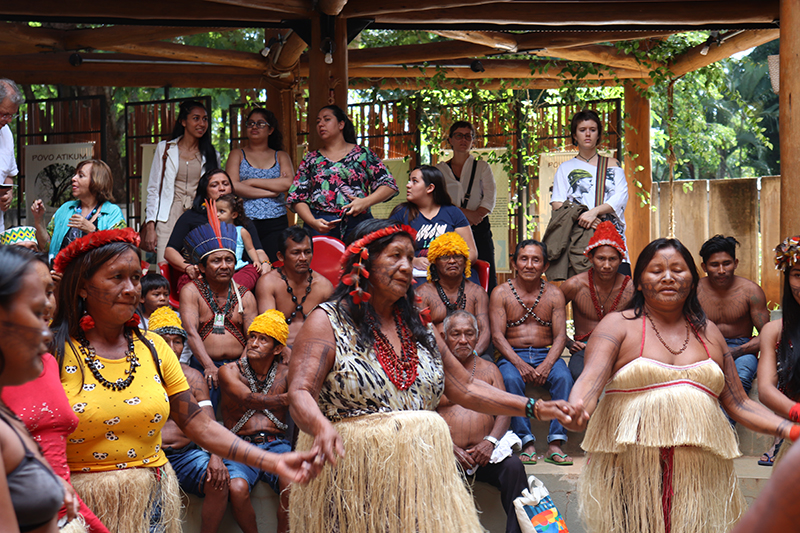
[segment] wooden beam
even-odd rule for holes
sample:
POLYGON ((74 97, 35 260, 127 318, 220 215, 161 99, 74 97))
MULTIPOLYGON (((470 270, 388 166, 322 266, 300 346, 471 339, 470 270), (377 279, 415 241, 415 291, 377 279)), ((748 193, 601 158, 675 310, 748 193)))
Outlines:
MULTIPOLYGON (((368 88, 416 90, 436 88, 461 89, 479 89, 490 90, 513 89, 521 90, 528 89, 557 89, 563 86, 562 81, 550 79, 500 79, 482 80, 448 79, 437 81, 434 88, 429 79, 411 78, 381 79, 355 78, 350 78, 349 89, 370 89, 368 88)), ((588 80, 585 86, 604 86, 617 85, 612 81, 606 81, 588 80)), ((300 87, 307 86, 307 80, 301 80, 300 87)))
POLYGON ((757 24, 771 24, 779 18, 779 0, 723 0, 719 1, 632 2, 625 4, 624 10, 612 2, 604 3, 581 3, 580 8, 571 3, 551 2, 545 3, 518 1, 444 9, 419 10, 400 13, 375 14, 375 24, 386 24, 469 24, 574 26, 630 25, 657 26, 669 25, 682 26, 757 24))
POLYGON ((272 66, 275 71, 280 73, 294 70, 297 66, 300 60, 301 56, 308 46, 295 32, 291 32, 288 36, 285 43, 274 56, 271 53, 272 66))
POLYGON ((634 40, 665 38, 677 32, 674 31, 653 30, 635 31, 631 30, 625 31, 620 30, 612 31, 556 31, 549 32, 533 32, 516 35, 519 50, 531 50, 535 49, 572 47, 603 43, 634 40))
POLYGON ((650 134, 651 120, 649 100, 641 95, 631 83, 626 83, 624 90, 625 132, 624 131, 625 149, 624 166, 628 183, 629 198, 626 208, 626 237, 631 265, 634 265, 639 253, 651 241, 650 228, 651 213, 649 204, 642 206, 638 193, 649 193, 652 187, 650 134), (641 188, 634 183, 639 181, 641 188))
POLYGON ((29 26, 24 23, 18 23, 0 22, 0 42, 13 44, 18 49, 30 49, 31 52, 35 51, 56 50, 61 46, 61 31, 47 28, 37 28, 29 26))
POLYGON ((584 61, 612 67, 635 70, 651 70, 659 65, 654 63, 651 67, 646 66, 641 63, 633 56, 619 52, 614 46, 592 45, 581 47, 557 48, 548 48, 544 50, 535 52, 535 55, 542 57, 550 57, 575 61, 584 61))
POLYGON ((423 4, 409 0, 383 3, 372 0, 349 0, 346 7, 343 11, 343 15, 347 17, 362 17, 366 18, 373 17, 390 13, 404 13, 416 11, 422 11, 446 8, 459 8, 499 3, 498 1, 484 0, 441 0, 428 4, 423 4))
POLYGON ((445 30, 439 31, 438 30, 429 32, 440 36, 455 40, 477 44, 507 52, 517 52, 518 48, 518 43, 514 34, 510 34, 498 32, 460 31, 445 30))
POLYGON ((92 49, 105 50, 107 46, 170 39, 175 37, 193 35, 215 31, 230 31, 230 28, 192 27, 137 26, 118 26, 114 25, 87 29, 69 30, 63 31, 61 39, 63 46, 62 50, 92 49))
MULTIPOLYGON (((309 123, 314 124, 318 112, 324 106, 334 104, 343 109, 347 109, 349 72, 347 42, 347 21, 342 17, 335 17, 332 39, 334 46, 331 56, 332 61, 328 63, 322 50, 321 16, 317 16, 312 22, 313 31, 309 50, 309 87, 308 110, 310 116, 309 123)), ((311 127, 309 138, 309 149, 314 150, 321 146, 321 141, 315 128, 311 127)))
MULTIPOLYGON (((267 84, 272 82, 268 78, 255 74, 240 76, 227 74, 185 73, 169 72, 165 73, 147 72, 105 72, 89 73, 76 71, 59 73, 58 83, 66 85, 85 86, 144 87, 162 87, 167 86, 181 88, 223 88, 230 89, 251 88, 258 90, 265 88, 267 84)), ((28 70, 17 71, 13 70, 4 70, 3 75, 12 79, 17 83, 26 85, 39 84, 54 84, 54 78, 52 73, 37 72, 28 70)))
POLYGON ((348 0, 319 0, 318 5, 319 10, 323 13, 330 16, 336 16, 340 14, 347 3, 348 0))
MULTIPOLYGON (((800 114, 794 107, 800 97, 800 73, 796 67, 800 59, 800 35, 791 30, 793 24, 800 24, 800 0, 781 0, 781 25, 788 30, 781 36, 780 49, 780 103, 779 110, 781 183, 780 190, 780 240, 800 234, 800 212, 797 208, 797 199, 800 194, 800 142, 800 114)), ((779 243, 767 243, 773 247, 779 243)))
MULTIPOLYGON (((780 37, 780 29, 771 29, 767 30, 747 30, 723 41, 722 45, 711 44, 705 55, 702 54, 704 43, 688 50, 673 60, 670 65, 670 70, 676 78, 687 73, 709 65, 715 62, 729 57, 734 54, 772 41, 780 37)), ((725 35, 720 36, 724 39, 725 35)))
POLYGON ((254 9, 298 14, 310 16, 313 12, 314 7, 312 2, 307 0, 282 0, 278 1, 258 0, 206 0, 208 1, 228 5, 254 9))
POLYGON ((127 44, 106 46, 106 50, 168 59, 210 63, 227 66, 232 66, 259 71, 266 71, 269 67, 268 62, 260 54, 233 50, 219 50, 202 47, 163 42, 146 42, 148 43, 127 44))

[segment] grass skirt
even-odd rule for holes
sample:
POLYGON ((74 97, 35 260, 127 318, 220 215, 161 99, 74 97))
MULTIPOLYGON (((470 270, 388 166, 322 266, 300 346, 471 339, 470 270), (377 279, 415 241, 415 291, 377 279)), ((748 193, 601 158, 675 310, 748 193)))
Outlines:
POLYGON ((151 528, 151 522, 156 524, 156 531, 162 531, 166 533, 181 533, 182 527, 180 515, 181 503, 177 477, 169 463, 161 467, 153 468, 131 468, 113 471, 87 473, 71 472, 72 485, 87 505, 111 532, 126 533, 148 533, 151 528), (156 476, 160 471, 160 481, 156 476))
POLYGON ((84 518, 80 514, 76 518, 70 521, 63 526, 59 528, 59 533, 87 533, 86 526, 84 518))
MULTIPOLYGON (((344 420, 333 424, 343 439, 346 456, 339 459, 336 468, 327 465, 316 479, 304 486, 293 485, 290 499, 290 531, 307 533, 410 533, 475 533, 483 532, 473 500, 458 470, 448 426, 437 413, 429 411, 400 411, 390 413, 378 413, 344 420)), ((314 438, 301 432, 297 446, 297 450, 309 450, 314 438)))

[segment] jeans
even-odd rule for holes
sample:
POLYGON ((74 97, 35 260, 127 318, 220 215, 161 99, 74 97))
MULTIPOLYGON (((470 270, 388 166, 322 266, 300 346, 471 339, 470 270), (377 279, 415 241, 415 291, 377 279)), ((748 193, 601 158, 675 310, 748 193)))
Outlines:
MULTIPOLYGON (((329 221, 341 219, 329 232, 325 234, 336 238, 345 241, 347 236, 363 221, 374 218, 370 212, 364 212, 355 217, 346 215, 342 215, 311 209, 311 212, 314 217, 329 221)), ((323 235, 309 226, 308 227, 309 232, 314 236, 323 235)))
MULTIPOLYGON (((549 391, 553 400, 568 400, 574 382, 566 363, 559 357, 552 368, 543 386, 549 391)), ((517 368, 503 356, 496 363, 502 375, 507 392, 525 397, 526 384, 517 368)), ((531 348, 514 348, 515 353, 525 362, 534 367, 540 365, 548 354, 550 348, 531 348)), ((521 439, 523 448, 529 443, 535 440, 530 427, 530 421, 525 417, 511 417, 511 429, 521 439)), ((549 430, 548 443, 558 440, 567 441, 566 429, 556 420, 551 420, 549 430)))

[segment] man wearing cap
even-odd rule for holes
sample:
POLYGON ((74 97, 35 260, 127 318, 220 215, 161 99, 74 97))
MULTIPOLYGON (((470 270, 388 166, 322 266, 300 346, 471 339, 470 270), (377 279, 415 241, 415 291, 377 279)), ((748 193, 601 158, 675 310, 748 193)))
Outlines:
MULTIPOLYGON (((227 364, 220 369, 219 376, 222 395, 221 408, 224 425, 244 440, 272 453, 285 453, 291 451, 291 445, 285 435, 288 410, 288 367, 282 363, 279 357, 287 341, 289 330, 284 314, 272 308, 257 316, 248 329, 247 349, 238 361, 227 364)), ((288 512, 289 494, 287 481, 275 474, 257 470, 242 464, 233 464, 231 468, 231 475, 240 475, 248 480, 250 490, 260 480, 267 482, 280 496, 280 507, 278 511, 278 533, 288 531, 288 512)))
POLYGON ((12 245, 21 246, 35 252, 40 252, 36 236, 36 230, 34 227, 26 226, 20 226, 18 227, 10 228, 4 231, 0 235, 0 245, 12 245))
POLYGON ((573 319, 575 328, 574 339, 567 339, 567 347, 571 353, 569 368, 574 380, 578 379, 584 367, 584 351, 592 331, 604 316, 612 312, 625 309, 633 297, 634 289, 630 276, 619 273, 618 269, 626 254, 626 248, 623 240, 612 222, 604 221, 598 225, 584 253, 591 262, 590 270, 576 275, 565 281, 560 287, 565 299, 566 303, 572 302, 573 319))
POLYGON ((257 305, 254 296, 245 287, 237 285, 232 278, 235 269, 237 232, 233 225, 218 222, 200 226, 191 231, 185 239, 185 249, 189 251, 191 263, 198 266, 201 275, 180 290, 180 312, 190 348, 193 354, 192 367, 202 371, 211 391, 211 399, 216 408, 219 402, 218 381, 218 368, 226 363, 239 359, 246 344, 245 332, 257 313, 257 305))
MULTIPOLYGON (((242 492, 244 492, 246 502, 249 503, 249 487, 247 481, 241 477, 232 479, 227 466, 233 462, 212 454, 193 443, 180 429, 174 421, 168 420, 162 431, 162 448, 177 476, 181 489, 188 493, 204 498, 201 515, 201 533, 214 533, 218 531, 226 510, 229 497, 232 502, 233 514, 238 523, 243 521, 239 510, 242 506, 242 492)), ((149 320, 149 327, 151 331, 161 336, 180 358, 187 335, 176 312, 166 306, 155 309, 149 320)), ((209 396, 209 391, 201 373, 182 362, 181 366, 191 390, 201 408, 213 419, 215 415, 209 396)))
POLYGON ((468 279, 470 275, 469 250, 463 238, 454 231, 440 235, 430 243, 427 256, 429 261, 428 274, 428 281, 417 288, 414 293, 422 299, 421 306, 429 308, 432 322, 440 334, 444 334, 443 323, 446 317, 457 310, 464 310, 476 317, 478 324, 478 336, 475 349, 478 354, 483 354, 489 346, 491 337, 488 314, 488 295, 482 288, 468 279))

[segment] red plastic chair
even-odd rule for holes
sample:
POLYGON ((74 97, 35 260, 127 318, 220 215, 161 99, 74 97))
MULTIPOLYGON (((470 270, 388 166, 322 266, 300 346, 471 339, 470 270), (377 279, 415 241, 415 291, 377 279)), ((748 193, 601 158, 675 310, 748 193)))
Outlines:
POLYGON ((170 286, 169 303, 172 308, 179 309, 179 293, 177 290, 178 280, 182 274, 182 273, 174 269, 166 262, 157 264, 160 272, 169 282, 170 286))
POLYGON ((484 290, 488 292, 489 282, 490 264, 486 261, 478 259, 473 264, 474 268, 477 270, 480 284, 484 289, 484 290))
POLYGON ((341 240, 327 235, 319 235, 313 237, 313 246, 314 248, 312 260, 310 266, 314 271, 319 273, 326 277, 335 287, 338 283, 340 277, 341 257, 345 250, 345 245, 341 240))

